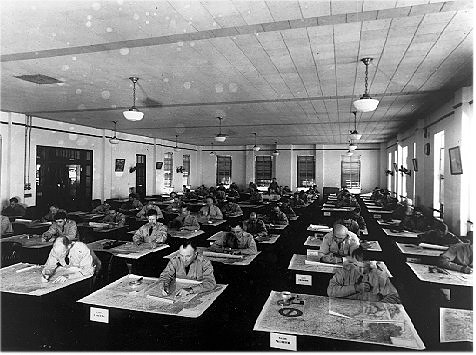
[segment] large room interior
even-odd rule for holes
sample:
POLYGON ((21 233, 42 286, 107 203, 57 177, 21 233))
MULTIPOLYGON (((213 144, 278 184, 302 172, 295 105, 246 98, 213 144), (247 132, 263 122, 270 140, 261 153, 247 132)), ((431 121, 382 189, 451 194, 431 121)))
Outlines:
POLYGON ((277 349, 315 351, 472 350, 472 232, 476 214, 476 199, 474 158, 476 124, 473 115, 473 1, 463 0, 295 0, 61 1, 9 0, 0 2, 1 26, 0 184, 2 211, 9 209, 14 197, 26 212, 19 214, 2 213, 1 350, 130 351, 261 351, 277 349), (361 247, 370 240, 380 246, 378 251, 364 248, 364 258, 383 266, 399 297, 398 305, 355 298, 341 304, 329 295, 328 283, 345 270, 348 259, 329 271, 322 271, 322 246, 310 247, 309 238, 335 238, 335 221, 347 218, 348 206, 359 207, 366 228, 357 228, 361 247), (40 280, 54 241, 40 238, 58 222, 41 220, 53 203, 77 224, 76 246, 85 244, 98 261, 93 275, 63 284, 40 280), (181 258, 182 241, 193 240, 200 260, 210 258, 217 287, 189 301, 157 300, 148 293, 172 258, 181 258), (438 264, 454 243, 442 243, 435 250, 421 246, 432 227, 394 230, 390 222, 399 208, 412 208, 412 216, 425 216, 470 249, 470 261, 454 274, 438 264), (131 242, 147 222, 148 208, 140 219, 128 204, 130 194, 164 212, 160 220, 168 229, 167 245, 137 256, 105 250, 103 239, 131 242), (216 234, 233 235, 231 231, 253 212, 264 218, 271 239, 256 239, 258 255, 207 255, 216 234), (206 218, 193 236, 171 235, 177 211, 171 208, 174 191, 189 207, 191 214, 206 218), (220 208, 229 201, 237 202, 243 212, 216 223, 203 211, 210 186, 226 192, 225 199, 213 195, 220 208), (121 226, 104 225, 90 212, 103 202, 126 216, 121 226), (273 207, 296 207, 283 229, 273 222, 273 207), (338 205, 347 192, 356 205, 338 205), (300 206, 294 193, 300 191, 306 201, 300 206), (362 309, 358 315, 345 315, 353 309, 362 309), (253 203, 253 190, 263 201, 253 203), (122 294, 106 300, 106 292, 122 294), (409 244, 420 252, 404 251, 409 244), (369 316, 369 303, 378 310, 369 316), (232 198, 232 184, 240 192, 232 198), (424 276, 416 269, 425 264, 424 276), (273 190, 273 177, 280 187, 273 190), (283 291, 291 292, 291 302, 283 291))

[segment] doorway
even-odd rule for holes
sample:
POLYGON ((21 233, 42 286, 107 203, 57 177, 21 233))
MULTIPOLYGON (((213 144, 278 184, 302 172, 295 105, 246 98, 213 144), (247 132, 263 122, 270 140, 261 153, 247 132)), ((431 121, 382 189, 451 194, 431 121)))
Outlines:
POLYGON ((89 210, 92 197, 92 162, 93 152, 89 150, 74 149, 43 146, 37 146, 36 167, 36 204, 40 211, 46 211, 51 203, 57 203, 59 207, 71 211, 75 211, 80 210, 85 211, 89 210))
POLYGON ((136 192, 139 196, 141 199, 145 198, 146 190, 146 156, 142 154, 136 154, 136 192))

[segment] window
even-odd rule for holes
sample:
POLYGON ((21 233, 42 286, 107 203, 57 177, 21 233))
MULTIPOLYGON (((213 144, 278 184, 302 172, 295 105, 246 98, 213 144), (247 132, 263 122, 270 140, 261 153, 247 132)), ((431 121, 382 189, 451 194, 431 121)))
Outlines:
MULTIPOLYGON (((408 157, 408 146, 404 146, 402 149, 402 164, 404 168, 408 169, 407 163, 408 157)), ((402 177, 402 187, 401 192, 402 196, 407 197, 407 175, 403 173, 401 173, 402 177)))
POLYGON ((444 155, 445 135, 444 131, 440 131, 434 135, 434 183, 433 204, 433 208, 440 211, 440 212, 433 211, 436 217, 443 217, 444 191, 444 155))
MULTIPOLYGON (((396 192, 397 191, 398 175, 398 171, 395 171, 395 169, 391 169, 394 171, 394 180, 393 191, 391 189, 391 192, 396 192)), ((399 150, 395 150, 394 153, 394 163, 397 164, 398 164, 397 155, 397 151, 399 150)))
POLYGON ((172 188, 173 174, 173 153, 169 152, 164 154, 164 165, 163 163, 164 170, 164 187, 172 188))
POLYGON ((190 155, 183 155, 183 185, 185 185, 188 187, 190 187, 190 155))
POLYGON ((397 171, 396 170, 395 174, 397 176, 396 195, 397 193, 396 198, 399 199, 399 198, 402 194, 402 184, 403 178, 402 173, 398 171, 403 164, 402 162, 403 150, 401 145, 397 143, 397 157, 396 155, 397 171))
MULTIPOLYGON (((414 170, 414 168, 412 165, 413 172, 412 170, 413 182, 412 194, 413 204, 416 204, 416 174, 414 170)), ((416 152, 417 146, 415 141, 413 144, 413 159, 416 159, 416 152)))
POLYGON ((350 189, 360 189, 360 169, 361 165, 360 160, 360 156, 353 156, 349 157, 347 156, 341 156, 341 186, 350 189))
MULTIPOLYGON (((392 162, 392 155, 390 151, 388 154, 388 163, 387 170, 392 171, 393 171, 392 162)), ((392 184, 391 179, 392 181, 392 176, 393 175, 389 174, 387 176, 387 189, 390 191, 392 191, 391 184, 392 184)))
POLYGON ((255 169, 255 183, 259 186, 267 186, 271 183, 272 179, 272 156, 256 156, 255 169))
POLYGON ((216 182, 218 186, 221 182, 225 185, 230 185, 231 183, 232 165, 232 161, 231 156, 217 156, 216 182))
POLYGON ((314 185, 315 179, 315 156, 297 156, 297 187, 306 187, 314 185))

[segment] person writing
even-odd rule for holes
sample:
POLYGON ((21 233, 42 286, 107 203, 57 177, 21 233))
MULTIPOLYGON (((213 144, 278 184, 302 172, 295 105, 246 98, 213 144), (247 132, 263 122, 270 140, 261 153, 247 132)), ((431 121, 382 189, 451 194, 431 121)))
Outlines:
POLYGON ((167 237, 167 227, 161 223, 157 221, 157 211, 152 209, 147 212, 148 223, 142 226, 137 230, 133 236, 133 241, 136 245, 145 244, 152 248, 158 247, 157 245, 166 241, 167 237))
POLYGON ((269 216, 269 223, 272 225, 288 225, 289 223, 287 216, 281 211, 279 206, 278 205, 274 205, 272 210, 269 216))
POLYGON ((125 225, 126 217, 123 213, 117 212, 114 208, 110 208, 107 212, 106 216, 100 221, 103 223, 107 223, 111 225, 111 226, 122 227, 125 225))
POLYGON ((358 223, 352 218, 353 214, 352 212, 345 212, 342 218, 338 219, 335 223, 335 224, 339 224, 344 226, 350 231, 357 235, 359 238, 360 236, 360 228, 358 223))
POLYGON ((351 257, 347 258, 342 268, 338 269, 330 281, 327 289, 327 293, 329 297, 353 299, 358 299, 368 301, 374 301, 390 303, 400 303, 400 299, 397 291, 390 281, 388 275, 385 271, 378 269, 375 263, 364 261, 363 255, 364 253, 362 246, 352 250, 351 257))
POLYGON ((136 217, 141 218, 145 218, 147 217, 146 214, 148 210, 152 209, 157 211, 157 218, 160 219, 164 219, 163 214, 159 207, 151 202, 152 201, 148 201, 146 205, 144 205, 140 211, 136 214, 136 217))
POLYGON ((257 218, 257 216, 256 212, 251 212, 248 220, 243 221, 243 229, 244 231, 249 233, 257 240, 266 238, 268 234, 265 224, 262 220, 257 218))
POLYGON ((335 264, 343 262, 343 257, 351 255, 352 251, 360 246, 360 241, 358 237, 344 226, 340 224, 335 224, 332 231, 328 233, 323 237, 323 241, 321 245, 318 253, 320 261, 335 264))
POLYGON ((196 216, 190 214, 190 211, 188 206, 187 205, 183 205, 181 209, 181 214, 174 219, 170 224, 171 229, 172 228, 176 228, 182 230, 199 230, 200 226, 198 220, 196 216))
POLYGON ((181 244, 177 255, 171 258, 167 265, 160 275, 158 286, 163 296, 168 296, 171 286, 176 278, 182 278, 200 281, 202 283, 192 285, 177 292, 176 296, 181 297, 191 293, 198 293, 213 290, 216 285, 213 268, 211 262, 202 255, 198 253, 196 243, 192 240, 185 240, 181 244))
POLYGON ((2 210, 1 214, 5 216, 14 217, 21 217, 25 216, 26 212, 26 208, 21 204, 19 202, 17 198, 16 197, 12 197, 9 201, 9 205, 2 210))
POLYGON ((74 279, 84 276, 88 277, 93 275, 95 269, 94 260, 91 252, 87 245, 78 241, 72 241, 64 236, 58 236, 55 240, 46 262, 42 271, 42 278, 44 282, 48 282, 55 273, 59 265, 66 268, 70 268, 71 273, 63 276, 59 276, 54 282, 64 282, 69 279, 74 279))
POLYGON ((215 219, 219 220, 223 219, 223 215, 220 209, 214 204, 215 200, 212 196, 207 196, 206 201, 206 205, 204 206, 200 209, 200 213, 201 215, 209 218, 210 219, 215 219))
POLYGON ((217 252, 221 252, 230 251, 234 254, 251 255, 257 254, 257 249, 256 244, 251 234, 243 231, 239 223, 232 223, 230 232, 222 233, 214 243, 210 246, 210 250, 217 252))
POLYGON ((47 231, 42 234, 42 240, 46 242, 53 238, 61 237, 65 236, 70 240, 78 239, 79 235, 77 230, 77 226, 75 221, 67 219, 66 211, 58 211, 55 215, 55 220, 52 224, 47 231))
POLYGON ((473 263, 473 248, 472 237, 469 243, 460 243, 452 245, 443 253, 442 253, 438 259, 438 265, 446 269, 457 271, 468 274, 472 273, 473 263))
POLYGON ((227 200, 223 205, 221 209, 222 213, 226 216, 231 216, 243 214, 241 207, 236 203, 229 200, 227 200))

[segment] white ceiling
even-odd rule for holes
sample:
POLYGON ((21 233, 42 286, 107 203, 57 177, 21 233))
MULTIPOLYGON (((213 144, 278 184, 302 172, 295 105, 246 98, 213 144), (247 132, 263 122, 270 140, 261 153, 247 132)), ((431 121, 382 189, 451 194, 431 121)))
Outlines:
POLYGON ((225 144, 254 144, 253 132, 257 132, 259 143, 299 144, 348 142, 348 131, 353 128, 352 102, 364 92, 364 65, 359 60, 365 57, 375 58, 369 68, 370 95, 380 100, 379 108, 373 113, 358 114, 357 127, 365 143, 385 142, 406 125, 424 114, 455 88, 472 83, 472 55, 473 1, 383 0, 348 1, 336 0, 296 1, 83 1, 5 1, 1 3, 1 109, 100 128, 112 128, 114 119, 118 121, 118 131, 172 140, 192 144, 209 145, 218 131, 218 116, 223 116, 223 132, 230 135, 225 144), (132 105, 132 86, 129 76, 138 76, 137 105, 146 115, 141 122, 127 122, 120 113, 132 105), (14 77, 26 74, 41 74, 62 80, 62 84, 38 85, 14 77))

